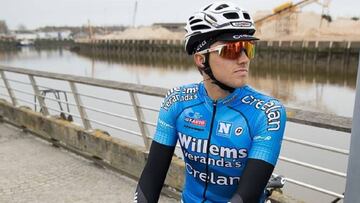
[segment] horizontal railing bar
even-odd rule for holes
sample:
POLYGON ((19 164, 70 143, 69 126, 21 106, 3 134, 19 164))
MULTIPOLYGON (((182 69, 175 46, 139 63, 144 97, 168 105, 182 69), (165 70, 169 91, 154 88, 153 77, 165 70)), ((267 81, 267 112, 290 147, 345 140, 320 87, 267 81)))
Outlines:
POLYGON ((24 99, 17 98, 17 100, 22 101, 29 104, 36 105, 33 101, 29 101, 24 99))
POLYGON ((38 84, 37 86, 45 89, 46 90, 50 90, 59 91, 67 93, 71 93, 72 95, 72 92, 67 90, 64 90, 56 89, 46 86, 40 85, 38 84))
POLYGON ((85 94, 81 93, 78 94, 85 97, 86 97, 95 99, 109 102, 114 103, 120 104, 128 106, 132 106, 132 104, 124 102, 120 102, 115 100, 102 98, 98 97, 85 94))
POLYGON ((28 83, 21 81, 13 79, 6 79, 9 81, 13 82, 27 85, 31 85, 31 83, 28 83))
MULTIPOLYGON (((126 116, 121 115, 112 113, 98 109, 92 107, 88 107, 83 105, 80 106, 86 109, 94 111, 105 114, 113 116, 119 118, 121 118, 129 120, 134 121, 136 122, 137 120, 133 118, 126 116)), ((60 100, 45 96, 41 95, 36 95, 53 101, 59 102, 64 104, 68 104, 72 106, 77 106, 77 104, 71 102, 67 102, 60 100)), ((33 96, 35 95, 30 93, 24 91, 13 88, 15 92, 16 91, 19 92, 33 96)))
POLYGON ((151 126, 152 126, 156 127, 157 125, 158 124, 154 123, 142 120, 142 123, 147 124, 151 126))
POLYGON ((0 94, 1 95, 7 97, 9 97, 9 95, 1 93, 0 94))
MULTIPOLYGON (((78 95, 86 97, 91 98, 98 100, 114 103, 128 106, 132 106, 132 104, 124 102, 122 102, 110 99, 102 98, 86 94, 82 93, 78 93, 78 95)), ((73 92, 71 91, 63 90, 59 90, 55 89, 53 90, 61 91, 66 93, 73 94, 73 92)), ((53 89, 51 88, 46 86, 38 85, 38 87, 40 87, 48 89, 53 89)))
POLYGON ((322 188, 309 184, 299 181, 286 177, 286 181, 303 187, 317 191, 331 196, 336 197, 343 199, 344 197, 344 195, 322 188))
MULTIPOLYGON (((94 111, 105 114, 120 118, 122 118, 133 121, 137 121, 136 119, 129 117, 117 114, 112 113, 98 109, 92 107, 88 107, 83 105, 81 105, 81 107, 94 111)), ((72 106, 77 106, 77 104, 71 102, 67 102, 62 100, 56 99, 49 97, 41 95, 38 95, 26 92, 27 91, 18 90, 20 89, 13 88, 14 91, 23 93, 29 95, 34 96, 39 96, 43 98, 58 102, 65 104, 68 104, 72 106)))
POLYGON ((20 90, 16 88, 12 88, 14 91, 24 93, 22 94, 26 94, 32 96, 37 96, 47 99, 58 102, 65 104, 67 104, 73 106, 77 106, 77 104, 71 102, 67 102, 62 100, 52 98, 47 96, 41 95, 39 95, 35 94, 20 90))
POLYGON ((152 111, 159 112, 159 110, 160 109, 156 108, 151 107, 142 105, 138 105, 138 107, 140 107, 142 109, 151 110, 152 111))
POLYGON ((286 141, 299 144, 316 148, 325 150, 342 154, 347 155, 349 155, 349 151, 344 149, 339 149, 334 147, 328 146, 323 145, 306 141, 298 139, 286 137, 284 137, 284 141, 285 139, 286 141))
POLYGON ((136 135, 141 136, 141 134, 137 132, 129 130, 122 128, 117 127, 110 124, 107 124, 96 120, 88 119, 90 121, 96 123, 100 125, 105 126, 118 130, 132 134, 136 135))
POLYGON ((296 109, 287 107, 286 109, 287 113, 287 119, 288 121, 306 125, 323 128, 350 133, 351 132, 352 122, 352 118, 345 117, 317 112, 313 112, 296 109))
POLYGON ((346 173, 344 173, 336 171, 322 167, 318 166, 303 162, 299 161, 289 158, 281 156, 279 156, 279 159, 286 162, 294 164, 305 167, 313 169, 319 171, 324 172, 329 174, 338 176, 344 178, 346 178, 346 173))
MULTIPOLYGON (((51 107, 46 107, 49 109, 56 111, 56 112, 65 113, 74 117, 81 118, 80 115, 70 113, 63 110, 59 110, 51 107)), ((21 101, 25 102, 29 104, 36 105, 34 102, 23 99, 18 98, 19 101, 21 101)))
MULTIPOLYGON (((64 104, 67 104, 71 106, 77 106, 75 103, 63 101, 63 100, 56 99, 49 97, 41 95, 38 95, 41 97, 44 98, 54 101, 64 104)), ((35 96, 39 96, 37 95, 35 95, 35 96)))
MULTIPOLYGON (((121 118, 132 121, 136 122, 137 120, 134 118, 118 114, 116 114, 109 112, 98 109, 93 107, 90 107, 82 105, 80 106, 86 109, 101 113, 105 114, 119 118, 121 118)), ((50 100, 57 101, 63 103, 68 104, 72 106, 77 106, 76 104, 69 102, 65 102, 61 100, 51 98, 42 96, 40 97, 46 98, 50 100)), ((151 125, 156 127, 156 124, 149 122, 142 121, 143 123, 151 125)))
POLYGON ((44 71, 32 70, 21 68, 5 66, 0 66, 0 70, 17 73, 36 76, 39 77, 47 78, 65 81, 69 81, 77 83, 86 84, 94 86, 103 87, 119 90, 126 91, 148 95, 157 96, 163 96, 166 94, 167 90, 157 87, 151 87, 143 85, 137 84, 126 83, 101 79, 95 79, 82 76, 76 76, 65 74, 45 72, 44 71))
MULTIPOLYGON (((134 118, 118 114, 116 114, 109 112, 98 109, 93 107, 90 107, 82 105, 80 106, 86 109, 101 113, 105 114, 119 118, 121 118, 132 121, 136 122, 137 120, 134 118)), ((42 96, 44 98, 51 99, 49 100, 57 101, 63 103, 68 104, 72 106, 77 106, 76 104, 69 102, 65 102, 61 100, 51 98, 42 96)), ((142 120, 143 123, 156 127, 156 125, 155 123, 147 122, 142 120)))
MULTIPOLYGON (((86 97, 95 99, 108 102, 124 105, 128 106, 132 106, 132 104, 123 102, 121 102, 109 99, 102 98, 94 96, 81 93, 79 93, 77 94, 85 97, 86 97)), ((71 91, 63 90, 58 90, 61 91, 68 93, 73 94, 71 91)), ((38 87, 46 88, 50 89, 49 87, 38 85, 38 87)))
POLYGON ((89 110, 105 114, 113 116, 118 118, 122 118, 128 120, 137 122, 137 119, 127 116, 117 114, 113 113, 98 109, 93 107, 88 107, 83 105, 79 105, 82 107, 89 110))
POLYGON ((34 94, 26 91, 21 90, 16 88, 12 88, 13 91, 22 93, 27 95, 34 96, 36 96, 34 94))
MULTIPOLYGON (((128 106, 133 106, 133 104, 124 102, 120 102, 115 100, 102 98, 94 96, 81 93, 78 94, 85 97, 86 97, 108 102, 115 103, 128 106)), ((143 109, 149 110, 157 112, 159 112, 159 109, 143 105, 139 105, 137 106, 143 109)))

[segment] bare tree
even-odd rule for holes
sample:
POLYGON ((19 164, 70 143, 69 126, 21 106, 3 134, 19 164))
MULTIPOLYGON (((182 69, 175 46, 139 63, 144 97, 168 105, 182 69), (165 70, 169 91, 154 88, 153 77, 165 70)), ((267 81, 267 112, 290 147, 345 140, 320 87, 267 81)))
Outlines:
POLYGON ((0 20, 0 33, 4 34, 8 34, 9 32, 6 22, 4 20, 0 20))

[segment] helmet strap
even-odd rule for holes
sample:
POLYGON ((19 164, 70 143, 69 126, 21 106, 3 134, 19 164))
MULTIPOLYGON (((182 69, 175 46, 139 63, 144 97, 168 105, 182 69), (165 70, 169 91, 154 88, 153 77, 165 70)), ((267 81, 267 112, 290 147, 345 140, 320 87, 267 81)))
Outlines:
POLYGON ((236 89, 234 88, 229 86, 223 83, 216 79, 211 69, 209 62, 209 53, 207 54, 205 54, 205 62, 203 63, 204 67, 202 70, 211 78, 212 82, 212 83, 217 85, 222 89, 230 92, 231 93, 236 89))

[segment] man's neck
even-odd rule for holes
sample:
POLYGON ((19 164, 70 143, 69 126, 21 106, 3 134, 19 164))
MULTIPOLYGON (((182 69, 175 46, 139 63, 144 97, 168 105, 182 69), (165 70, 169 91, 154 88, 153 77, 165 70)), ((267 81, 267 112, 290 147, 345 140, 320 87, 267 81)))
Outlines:
POLYGON ((211 82, 214 82, 211 80, 204 80, 204 84, 208 95, 212 100, 216 100, 224 98, 228 95, 230 94, 230 92, 225 90, 224 90, 217 85, 211 82))

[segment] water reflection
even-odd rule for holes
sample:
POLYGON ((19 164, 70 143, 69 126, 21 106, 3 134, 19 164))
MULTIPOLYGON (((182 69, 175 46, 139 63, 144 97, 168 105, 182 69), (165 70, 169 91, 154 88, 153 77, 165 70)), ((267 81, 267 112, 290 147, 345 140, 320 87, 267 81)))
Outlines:
POLYGON ((275 77, 288 78, 296 81, 300 81, 304 80, 308 82, 322 83, 338 85, 348 87, 355 89, 356 85, 356 76, 358 64, 358 54, 349 54, 349 55, 342 53, 327 55, 323 53, 319 54, 315 53, 311 55, 305 52, 296 54, 282 53, 280 52, 275 54, 271 52, 262 52, 257 54, 257 56, 253 62, 253 75, 257 75, 261 77, 268 75, 273 78, 275 77))
MULTIPOLYGON (((328 56, 318 55, 315 63, 311 59, 315 56, 307 54, 308 60, 304 60, 304 57, 300 54, 291 56, 286 54, 274 56, 272 52, 262 52, 257 54, 256 58, 252 61, 251 68, 251 77, 256 78, 272 78, 274 79, 278 77, 283 78, 290 79, 294 81, 305 81, 310 83, 327 84, 331 84, 349 87, 355 89, 356 85, 356 74, 358 58, 357 54, 351 55, 347 63, 341 61, 340 55, 333 54, 332 57, 333 62, 327 65, 328 56)), ((77 53, 81 56, 87 57, 92 60, 101 61, 106 61, 110 63, 116 63, 154 67, 169 69, 186 70, 193 69, 193 58, 184 54, 154 54, 142 53, 140 52, 136 54, 122 54, 111 52, 97 52, 89 50, 79 52, 77 53)))

